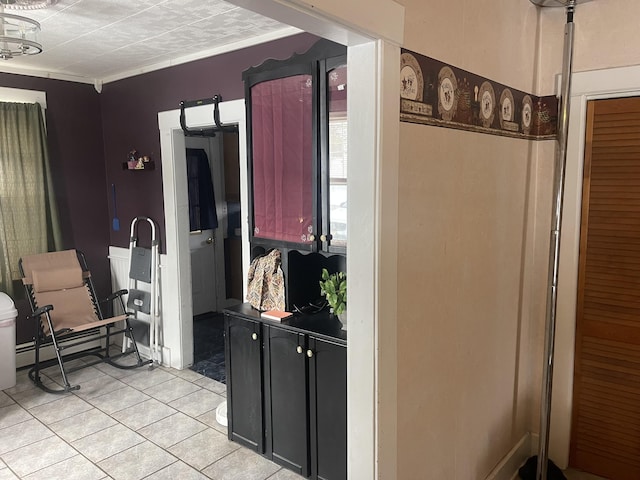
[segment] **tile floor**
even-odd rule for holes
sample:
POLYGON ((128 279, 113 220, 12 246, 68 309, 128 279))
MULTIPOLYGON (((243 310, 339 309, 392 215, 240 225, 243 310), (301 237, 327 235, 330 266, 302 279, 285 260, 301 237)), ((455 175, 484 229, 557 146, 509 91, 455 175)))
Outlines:
POLYGON ((212 312, 194 317, 193 321, 194 339, 194 362, 190 369, 222 383, 226 383, 225 356, 224 333, 224 317, 222 313, 216 313, 212 312))
MULTIPOLYGON (((81 383, 81 389, 71 394, 49 394, 35 387, 22 370, 18 372, 16 386, 0 392, 0 480, 108 480, 194 480, 198 479, 243 480, 301 480, 299 476, 228 440, 225 428, 216 422, 215 409, 226 396, 226 385, 187 369, 181 371, 160 367, 150 370, 146 367, 132 370, 120 370, 104 363, 82 369, 70 375, 71 383, 81 383)), ((59 369, 53 367, 45 371, 44 382, 60 383, 59 369)))

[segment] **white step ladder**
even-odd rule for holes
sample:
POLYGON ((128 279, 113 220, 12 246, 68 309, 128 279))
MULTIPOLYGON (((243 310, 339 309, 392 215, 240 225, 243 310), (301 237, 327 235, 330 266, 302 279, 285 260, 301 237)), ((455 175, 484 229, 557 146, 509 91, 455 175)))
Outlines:
MULTIPOLYGON (((129 248, 127 313, 130 317, 135 336, 139 346, 146 346, 145 338, 139 338, 141 331, 147 336, 144 330, 148 327, 148 339, 149 357, 155 364, 162 365, 162 349, 159 343, 160 331, 159 290, 159 243, 156 236, 156 227, 153 220, 145 216, 139 216, 132 220, 130 230, 130 244, 129 248), (137 223, 141 222, 149 222, 151 230, 151 248, 138 247, 137 223)), ((125 337, 123 344, 123 352, 129 347, 130 339, 125 337)))

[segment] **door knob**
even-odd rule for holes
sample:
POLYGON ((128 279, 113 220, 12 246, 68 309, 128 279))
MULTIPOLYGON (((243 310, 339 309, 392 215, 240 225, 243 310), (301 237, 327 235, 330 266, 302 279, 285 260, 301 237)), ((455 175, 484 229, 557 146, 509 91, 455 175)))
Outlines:
POLYGON ((327 240, 327 236, 324 234, 323 233, 320 237, 320 239, 322 242, 326 242, 327 240))
POLYGON ((302 354, 303 352, 303 348, 301 346, 297 346, 297 349, 296 350, 298 354, 302 354))
POLYGON ((258 337, 257 333, 253 332, 251 336, 252 340, 254 340, 254 341, 258 339, 258 337))
POLYGON ((214 241, 213 237, 209 237, 206 239, 206 243, 209 244, 213 244, 214 241))
POLYGON ((313 357, 314 354, 312 350, 308 349, 306 353, 309 358, 313 357))

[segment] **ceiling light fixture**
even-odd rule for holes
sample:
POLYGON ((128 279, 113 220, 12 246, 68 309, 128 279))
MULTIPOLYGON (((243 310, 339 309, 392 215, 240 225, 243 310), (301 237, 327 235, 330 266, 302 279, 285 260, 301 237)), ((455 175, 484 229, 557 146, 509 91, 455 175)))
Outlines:
POLYGON ((37 21, 23 16, 5 12, 10 9, 21 10, 30 10, 44 8, 57 2, 57 0, 0 0, 0 59, 8 60, 17 56, 38 54, 42 52, 42 46, 37 40, 37 36, 41 29, 40 25, 37 21))

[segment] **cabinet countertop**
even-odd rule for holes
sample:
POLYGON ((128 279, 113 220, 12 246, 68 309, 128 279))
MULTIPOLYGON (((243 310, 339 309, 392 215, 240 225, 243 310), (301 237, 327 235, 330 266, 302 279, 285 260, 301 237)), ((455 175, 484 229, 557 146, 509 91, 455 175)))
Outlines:
POLYGON ((301 314, 295 313, 293 316, 281 321, 274 321, 262 318, 259 310, 254 309, 249 303, 245 303, 224 309, 224 313, 232 315, 239 316, 268 325, 272 325, 299 332, 306 333, 325 338, 346 346, 347 344, 347 334, 346 330, 342 330, 342 325, 336 317, 330 315, 328 311, 322 311, 318 313, 310 314, 301 314))

